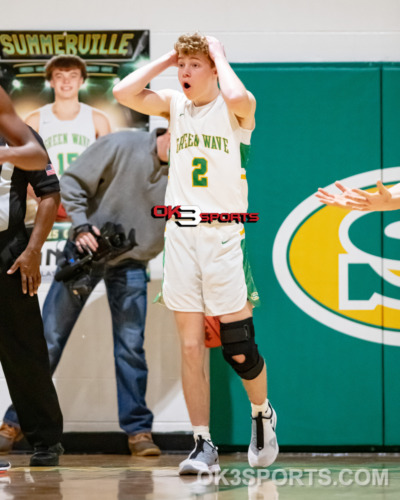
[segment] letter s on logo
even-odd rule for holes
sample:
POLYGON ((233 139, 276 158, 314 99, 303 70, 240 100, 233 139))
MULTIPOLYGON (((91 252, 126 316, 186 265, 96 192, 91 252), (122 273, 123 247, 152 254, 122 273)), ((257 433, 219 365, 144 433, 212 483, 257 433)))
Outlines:
MULTIPOLYGON (((396 239, 400 245, 400 236, 394 236, 398 231, 393 223, 383 228, 377 224, 372 231, 370 212, 352 212, 322 205, 313 194, 297 206, 287 217, 278 231, 273 245, 273 266, 277 279, 285 293, 303 312, 331 329, 362 340, 400 347, 400 253, 396 253, 379 255, 371 245, 363 245, 363 241, 374 241, 379 248, 379 237, 396 239), (360 234, 363 227, 366 234, 360 234)), ((400 182, 400 166, 366 172, 342 180, 343 184, 352 187, 364 188, 375 186, 377 179, 381 178, 385 184, 400 182)), ((329 191, 337 191, 333 184, 324 188, 329 191)), ((391 220, 385 215, 385 223, 391 220)))

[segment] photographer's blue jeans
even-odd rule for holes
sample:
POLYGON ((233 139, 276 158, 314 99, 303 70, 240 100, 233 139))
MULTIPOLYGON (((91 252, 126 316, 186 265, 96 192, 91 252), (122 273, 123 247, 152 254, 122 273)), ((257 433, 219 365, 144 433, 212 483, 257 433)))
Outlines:
MULTIPOLYGON (((145 397, 148 371, 143 347, 147 300, 147 279, 146 270, 133 262, 126 261, 123 265, 97 270, 91 277, 91 284, 94 288, 100 280, 104 277, 112 319, 118 402, 119 419, 120 427, 129 435, 152 431, 153 414, 146 406, 145 397)), ((68 339, 88 297, 80 298, 72 293, 66 284, 54 280, 44 303, 43 314, 44 331, 49 353, 51 373, 54 373, 68 339)), ((14 408, 10 405, 3 419, 5 423, 14 426, 20 426, 14 408)))

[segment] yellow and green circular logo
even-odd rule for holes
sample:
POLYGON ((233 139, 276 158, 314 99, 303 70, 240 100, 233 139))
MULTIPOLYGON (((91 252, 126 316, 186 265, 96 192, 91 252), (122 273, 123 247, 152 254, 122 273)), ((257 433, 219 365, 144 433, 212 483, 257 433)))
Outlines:
MULTIPOLYGON (((292 301, 307 314, 334 330, 363 340, 400 346, 400 212, 393 211, 381 213, 353 211, 322 205, 313 194, 294 209, 285 220, 278 232, 274 243, 273 262, 275 273, 282 288, 292 301)), ((400 181, 400 166, 387 169, 370 171, 344 179, 342 183, 350 187, 373 190, 377 179, 382 178, 386 186, 400 181)), ((336 189, 333 184, 325 188, 331 192, 336 189)))

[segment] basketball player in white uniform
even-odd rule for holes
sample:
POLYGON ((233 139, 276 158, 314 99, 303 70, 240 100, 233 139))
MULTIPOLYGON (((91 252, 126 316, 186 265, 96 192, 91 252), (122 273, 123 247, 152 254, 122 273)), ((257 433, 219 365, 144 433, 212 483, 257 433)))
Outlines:
MULTIPOLYGON (((85 63, 80 57, 72 55, 62 55, 51 58, 46 65, 46 77, 54 91, 55 98, 54 102, 37 109, 27 116, 26 123, 39 133, 45 144, 54 168, 59 177, 63 174, 70 164, 91 144, 99 137, 111 132, 109 120, 104 113, 79 101, 79 91, 87 76, 85 63)), ((66 216, 64 209, 60 205, 57 220, 65 220, 66 216)))
MULTIPOLYGON (((255 343, 252 315, 252 303, 256 304, 258 297, 249 278, 249 268, 243 253, 244 227, 236 224, 201 224, 195 227, 180 227, 172 220, 167 223, 164 274, 162 293, 165 304, 174 311, 182 346, 182 384, 195 438, 195 449, 179 467, 180 474, 193 474, 219 471, 218 455, 209 433, 209 384, 204 369, 205 352, 204 341, 204 315, 217 316, 221 323, 221 339, 224 357, 242 379, 252 406, 252 436, 248 454, 250 466, 267 467, 273 463, 278 453, 275 431, 276 415, 267 398, 266 367, 255 343)), ((217 39, 194 34, 181 36, 172 51, 134 72, 114 87, 114 95, 120 103, 145 114, 163 116, 170 120, 171 136, 170 172, 165 205, 197 205, 202 212, 236 213, 247 212, 247 188, 241 159, 249 145, 251 133, 255 125, 255 99, 245 88, 228 63, 222 45, 217 39), (172 90, 152 91, 145 87, 151 80, 171 66, 178 66, 178 77, 184 94, 172 90)))

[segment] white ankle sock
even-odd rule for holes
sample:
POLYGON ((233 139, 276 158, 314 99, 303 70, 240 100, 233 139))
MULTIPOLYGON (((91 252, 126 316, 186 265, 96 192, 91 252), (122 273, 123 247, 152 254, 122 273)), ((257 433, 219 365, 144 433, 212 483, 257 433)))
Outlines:
POLYGON ((269 418, 271 414, 271 410, 269 406, 269 402, 268 397, 263 404, 259 405, 258 405, 251 403, 252 415, 252 417, 257 417, 258 413, 261 412, 265 417, 269 418))
POLYGON ((193 430, 194 438, 196 442, 198 438, 201 435, 203 439, 211 442, 211 438, 209 428, 209 426, 192 426, 193 430))

